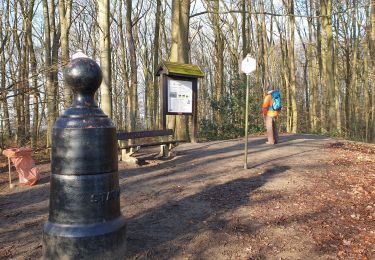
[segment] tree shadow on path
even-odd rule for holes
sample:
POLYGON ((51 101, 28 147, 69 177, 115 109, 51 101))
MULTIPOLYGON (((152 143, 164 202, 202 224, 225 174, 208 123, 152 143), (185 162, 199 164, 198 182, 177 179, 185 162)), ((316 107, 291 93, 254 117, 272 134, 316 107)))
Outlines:
MULTIPOLYGON (((181 250, 181 246, 185 244, 193 237, 204 232, 209 231, 221 230, 228 224, 229 220, 224 215, 237 209, 244 205, 248 206, 252 204, 250 197, 252 193, 261 187, 276 175, 283 173, 291 168, 287 166, 279 166, 268 169, 262 174, 245 178, 241 178, 222 184, 209 187, 202 191, 193 195, 177 200, 169 201, 159 207, 150 209, 143 213, 128 220, 128 258, 156 258, 169 259, 178 254, 181 250), (174 243, 177 239, 181 243, 174 243)), ((257 230, 254 224, 254 230, 248 232, 257 230)))

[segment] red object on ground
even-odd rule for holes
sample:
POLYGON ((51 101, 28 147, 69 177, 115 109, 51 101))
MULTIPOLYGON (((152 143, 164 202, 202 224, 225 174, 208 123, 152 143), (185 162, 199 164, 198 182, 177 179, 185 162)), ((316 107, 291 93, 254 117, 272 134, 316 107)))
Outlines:
POLYGON ((6 157, 10 158, 13 163, 14 164, 19 175, 19 184, 33 186, 39 179, 39 174, 37 168, 35 167, 35 163, 31 156, 33 150, 30 148, 26 148, 23 147, 19 148, 10 148, 3 151, 3 153, 6 157))

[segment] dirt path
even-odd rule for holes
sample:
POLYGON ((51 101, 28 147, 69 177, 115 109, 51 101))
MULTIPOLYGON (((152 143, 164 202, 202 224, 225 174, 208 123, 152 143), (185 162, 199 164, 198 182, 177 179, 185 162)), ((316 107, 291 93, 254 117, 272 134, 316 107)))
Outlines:
MULTIPOLYGON (((280 145, 266 146, 264 138, 250 138, 249 169, 243 170, 243 140, 234 140, 182 145, 178 147, 176 156, 172 160, 160 161, 150 161, 145 165, 135 168, 120 163, 121 206, 128 222, 128 259, 375 259, 375 156, 373 148, 366 149, 339 143, 314 135, 282 135, 280 145)), ((48 213, 48 172, 42 183, 32 188, 17 188, 9 192, 4 181, 0 186, 0 259, 38 259, 41 255, 41 232, 48 213)), ((49 165, 43 165, 44 171, 49 165)))

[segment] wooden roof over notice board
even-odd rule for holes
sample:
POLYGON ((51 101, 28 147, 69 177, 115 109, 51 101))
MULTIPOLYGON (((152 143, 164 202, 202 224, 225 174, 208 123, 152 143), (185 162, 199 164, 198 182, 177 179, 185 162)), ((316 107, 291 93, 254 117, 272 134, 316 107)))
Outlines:
POLYGON ((180 63, 163 61, 158 67, 157 71, 156 72, 156 76, 158 76, 161 74, 165 74, 169 76, 181 76, 186 77, 199 78, 204 77, 204 74, 201 69, 198 65, 188 64, 184 64, 180 63))

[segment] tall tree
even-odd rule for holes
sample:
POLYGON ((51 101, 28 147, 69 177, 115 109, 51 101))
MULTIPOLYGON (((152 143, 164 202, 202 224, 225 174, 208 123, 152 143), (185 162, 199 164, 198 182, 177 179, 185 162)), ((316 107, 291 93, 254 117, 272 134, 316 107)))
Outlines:
MULTIPOLYGON (((375 60, 372 58, 371 71, 370 76, 371 74, 372 86, 372 106, 371 111, 372 131, 372 142, 375 142, 375 91, 375 60)), ((371 2, 371 27, 370 48, 370 56, 375 58, 375 1, 373 0, 371 2)))
POLYGON ((57 92, 57 69, 55 68, 56 64, 57 44, 56 44, 58 37, 57 31, 55 25, 55 1, 53 0, 51 1, 43 0, 44 28, 44 52, 45 56, 44 58, 45 84, 47 104, 47 147, 50 147, 52 142, 52 132, 53 128, 57 115, 57 99, 58 101, 57 92))
POLYGON ((318 128, 318 117, 317 113, 318 93, 318 79, 317 81, 318 73, 318 63, 315 53, 318 51, 314 50, 314 39, 316 39, 313 32, 314 24, 312 17, 314 13, 314 0, 309 0, 309 3, 306 2, 306 10, 310 10, 308 21, 308 38, 309 40, 307 57, 309 61, 309 73, 308 78, 309 76, 310 94, 310 128, 312 132, 317 132, 318 128), (309 9, 308 7, 309 4, 309 9))
POLYGON ((322 19, 323 29, 324 33, 322 39, 324 40, 323 49, 323 54, 324 82, 323 91, 324 95, 323 99, 325 103, 323 110, 328 117, 324 122, 329 124, 325 126, 328 128, 326 130, 334 128, 329 123, 336 122, 336 127, 337 131, 341 132, 341 119, 337 115, 335 107, 335 90, 334 67, 334 45, 332 25, 332 0, 321 0, 322 19))
MULTIPOLYGON (((215 66, 214 86, 214 101, 218 104, 220 104, 223 97, 224 91, 224 36, 222 32, 220 19, 219 12, 219 0, 212 1, 207 1, 208 8, 212 11, 212 15, 210 15, 210 20, 212 24, 214 35, 215 49, 214 58, 213 58, 215 66)), ((214 115, 216 123, 221 126, 223 119, 223 115, 220 110, 220 105, 218 105, 214 115)))
MULTIPOLYGON (((190 4, 190 0, 172 0, 172 44, 171 48, 170 61, 174 62, 185 63, 189 63, 189 49, 190 51, 189 42, 189 26, 190 4)), ((188 129, 188 118, 185 116, 173 116, 170 120, 168 124, 169 127, 175 128, 175 134, 177 139, 184 140, 189 140, 188 129)))
POLYGON ((355 9, 357 5, 357 0, 353 0, 354 7, 351 12, 352 32, 351 38, 355 40, 353 42, 351 62, 351 72, 350 97, 351 101, 350 107, 351 115, 350 122, 351 120, 351 125, 350 129, 351 133, 356 133, 358 130, 358 109, 359 107, 357 95, 358 81, 358 76, 357 72, 358 66, 358 46, 359 44, 357 38, 359 33, 357 29, 357 20, 356 13, 355 9))
POLYGON ((124 33, 123 16, 123 0, 119 0, 118 19, 118 25, 119 39, 120 65, 119 67, 124 84, 123 95, 124 105, 124 109, 125 107, 123 122, 124 120, 124 129, 130 125, 129 118, 130 110, 129 108, 128 110, 130 97, 128 93, 130 92, 129 75, 127 60, 126 46, 126 42, 124 33))
POLYGON ((291 132, 296 133, 298 129, 298 111, 297 107, 296 84, 296 76, 295 53, 294 48, 295 44, 295 40, 294 36, 295 28, 294 5, 294 0, 288 0, 287 4, 288 10, 288 15, 289 35, 287 43, 288 49, 288 55, 289 55, 288 59, 290 74, 290 86, 289 84, 290 91, 292 114, 292 125, 291 132))
POLYGON ((370 24, 369 5, 369 0, 366 0, 365 4, 366 14, 366 26, 365 24, 366 37, 364 43, 364 62, 363 67, 364 65, 363 81, 364 87, 365 105, 364 109, 365 117, 365 138, 366 142, 370 142, 371 140, 371 109, 369 85, 369 60, 371 59, 369 50, 370 34, 369 32, 371 23, 370 24))
POLYGON ((322 26, 320 17, 322 13, 320 6, 320 0, 315 0, 315 14, 318 19, 316 19, 316 29, 315 33, 316 39, 316 56, 318 67, 317 65, 318 74, 318 78, 317 82, 319 87, 316 89, 317 93, 317 108, 320 112, 319 122, 319 126, 320 132, 326 132, 325 123, 326 125, 326 116, 324 103, 323 99, 323 92, 325 88, 323 89, 323 76, 322 43, 322 26))
POLYGON ((16 3, 13 7, 14 14, 15 18, 14 22, 13 39, 14 39, 17 61, 14 65, 15 65, 15 70, 12 74, 13 86, 13 91, 15 95, 14 99, 15 115, 16 130, 15 135, 15 140, 17 144, 24 141, 25 134, 24 121, 24 116, 25 108, 24 104, 25 100, 24 90, 26 81, 25 79, 26 71, 25 73, 27 62, 23 56, 27 57, 26 49, 23 44, 21 34, 19 31, 24 31, 25 22, 20 15, 19 8, 19 3, 16 3), (19 20, 22 24, 22 30, 19 26, 19 20))
POLYGON ((137 61, 135 45, 135 41, 133 33, 132 12, 132 0, 126 0, 126 16, 125 20, 126 30, 126 35, 128 46, 130 58, 130 87, 128 95, 129 110, 130 120, 128 127, 128 131, 134 131, 136 126, 137 118, 137 112, 138 108, 137 103, 137 88, 138 84, 137 67, 137 61))
MULTIPOLYGON (((71 19, 72 4, 72 0, 59 0, 58 5, 59 3, 59 9, 60 27, 61 35, 60 39, 61 45, 61 58, 63 66, 69 62, 69 35, 71 19)), ((70 87, 64 82, 64 107, 67 108, 70 106, 72 97, 70 96, 72 95, 70 87)))
POLYGON ((31 82, 30 92, 33 93, 33 124, 31 138, 31 144, 33 147, 37 146, 38 141, 39 129, 39 103, 40 97, 38 87, 38 82, 37 61, 34 47, 34 43, 32 37, 32 22, 34 15, 34 6, 35 2, 32 0, 27 8, 24 4, 24 14, 26 22, 26 31, 25 29, 26 39, 27 43, 25 44, 27 47, 30 61, 31 75, 31 82))
POLYGON ((101 95, 101 106, 105 114, 112 118, 112 111, 111 76, 111 56, 110 33, 110 0, 98 0, 98 20, 100 39, 100 64, 102 71, 103 75, 103 79, 100 87, 101 95))
POLYGON ((247 27, 246 29, 247 21, 247 17, 248 15, 246 11, 247 11, 246 4, 246 0, 241 0, 241 27, 242 45, 242 56, 244 57, 248 54, 248 50, 247 33, 247 27))
POLYGON ((188 39, 189 35, 189 26, 190 4, 190 0, 180 0, 182 1, 173 0, 172 3, 172 44, 171 48, 170 61, 184 63, 189 63, 189 43, 188 39))
POLYGON ((269 82, 270 78, 268 74, 268 38, 266 25, 265 18, 265 11, 264 0, 260 0, 259 3, 261 16, 260 19, 259 32, 260 32, 258 36, 259 38, 260 44, 259 48, 260 48, 261 57, 263 66, 262 71, 262 82, 263 90, 265 91, 269 82))
POLYGON ((11 35, 9 30, 3 30, 10 27, 10 23, 9 19, 10 15, 10 1, 2 1, 1 8, 5 14, 0 16, 0 75, 0 93, 1 103, 3 114, 1 120, 3 128, 2 131, 4 131, 6 139, 10 139, 11 135, 10 119, 8 103, 7 97, 8 91, 6 87, 6 65, 7 63, 5 53, 6 43, 9 42, 11 35))
MULTIPOLYGON (((156 0, 156 4, 155 25, 154 29, 153 50, 153 70, 151 71, 155 72, 159 63, 160 34, 161 22, 160 23, 161 17, 161 0, 156 0)), ((158 104, 158 95, 159 91, 158 84, 158 77, 153 73, 153 97, 152 104, 153 102, 152 116, 153 126, 155 127, 157 126, 158 104)))
POLYGON ((338 33, 340 28, 339 23, 337 18, 336 23, 336 31, 335 46, 335 50, 333 56, 333 73, 332 77, 334 78, 334 100, 335 104, 334 104, 336 120, 336 130, 340 135, 342 132, 342 122, 341 118, 342 116, 341 111, 342 107, 340 103, 341 96, 340 85, 340 81, 335 79, 335 75, 338 75, 338 71, 339 71, 337 62, 338 58, 339 40, 339 33, 338 33))

